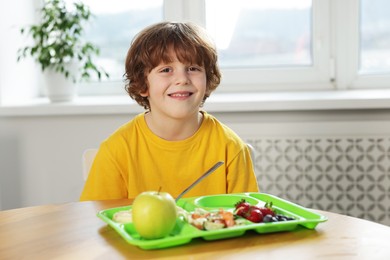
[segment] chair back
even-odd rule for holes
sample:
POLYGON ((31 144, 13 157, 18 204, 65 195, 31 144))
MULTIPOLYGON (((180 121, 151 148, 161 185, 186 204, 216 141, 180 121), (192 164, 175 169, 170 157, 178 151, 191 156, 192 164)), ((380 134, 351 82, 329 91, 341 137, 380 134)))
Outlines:
POLYGON ((89 148, 84 151, 82 157, 82 170, 83 178, 85 181, 88 177, 89 172, 95 157, 98 150, 98 149, 93 148, 89 148))
POLYGON ((253 164, 253 168, 255 167, 256 151, 255 149, 251 144, 247 143, 246 144, 250 151, 252 163, 253 164))

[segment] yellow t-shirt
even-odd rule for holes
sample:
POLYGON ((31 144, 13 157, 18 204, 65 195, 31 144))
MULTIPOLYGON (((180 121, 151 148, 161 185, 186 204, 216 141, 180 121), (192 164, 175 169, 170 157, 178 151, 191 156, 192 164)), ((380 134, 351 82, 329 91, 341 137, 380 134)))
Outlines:
POLYGON ((128 198, 134 198, 143 191, 159 190, 170 193, 174 198, 179 194, 218 161, 222 161, 225 163, 189 191, 184 197, 217 194, 244 192, 258 192, 258 187, 250 156, 250 152, 246 145, 234 132, 211 115, 203 111, 204 116, 201 126, 194 135, 184 140, 176 141, 167 141, 155 135, 148 127, 144 118, 145 113, 139 114, 132 120, 122 126, 101 144, 84 187, 80 200, 98 200, 128 198))

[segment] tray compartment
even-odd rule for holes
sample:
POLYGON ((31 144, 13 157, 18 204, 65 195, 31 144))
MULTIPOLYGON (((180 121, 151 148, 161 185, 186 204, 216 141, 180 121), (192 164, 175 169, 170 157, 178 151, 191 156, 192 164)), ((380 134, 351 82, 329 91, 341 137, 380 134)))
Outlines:
POLYGON ((235 204, 242 200, 243 198, 247 202, 252 205, 257 205, 261 202, 260 201, 254 197, 239 195, 240 194, 234 195, 230 195, 226 196, 226 194, 223 194, 219 195, 213 195, 200 197, 194 200, 194 205, 201 208, 208 209, 218 208, 219 209, 221 208, 225 210, 234 210, 235 206, 235 204))

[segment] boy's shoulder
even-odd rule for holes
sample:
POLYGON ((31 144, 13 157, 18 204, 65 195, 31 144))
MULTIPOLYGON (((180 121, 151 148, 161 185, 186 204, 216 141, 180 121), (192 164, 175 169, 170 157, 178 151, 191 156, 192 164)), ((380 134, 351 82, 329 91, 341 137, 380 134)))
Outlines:
POLYGON ((231 128, 220 121, 214 116, 210 114, 205 113, 204 118, 207 126, 204 132, 205 133, 212 138, 221 145, 225 145, 231 149, 238 151, 242 150, 245 144, 241 137, 233 130, 231 128))
POLYGON ((140 113, 142 114, 138 114, 132 118, 132 119, 118 127, 107 139, 112 139, 123 138, 123 137, 128 135, 133 132, 134 132, 135 129, 138 128, 141 122, 141 120, 143 120, 144 113, 140 113))
POLYGON ((206 125, 211 128, 212 128, 217 131, 222 132, 223 132, 225 136, 235 139, 240 137, 234 132, 236 131, 233 130, 228 126, 222 122, 214 116, 204 111, 202 111, 206 125))

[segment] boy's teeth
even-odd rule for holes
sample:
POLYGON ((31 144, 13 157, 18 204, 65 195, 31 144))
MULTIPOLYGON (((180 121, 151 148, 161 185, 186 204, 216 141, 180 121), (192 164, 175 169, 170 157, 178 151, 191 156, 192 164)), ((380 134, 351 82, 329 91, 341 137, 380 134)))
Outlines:
POLYGON ((187 93, 177 93, 169 95, 175 97, 181 97, 188 96, 191 94, 187 93))

